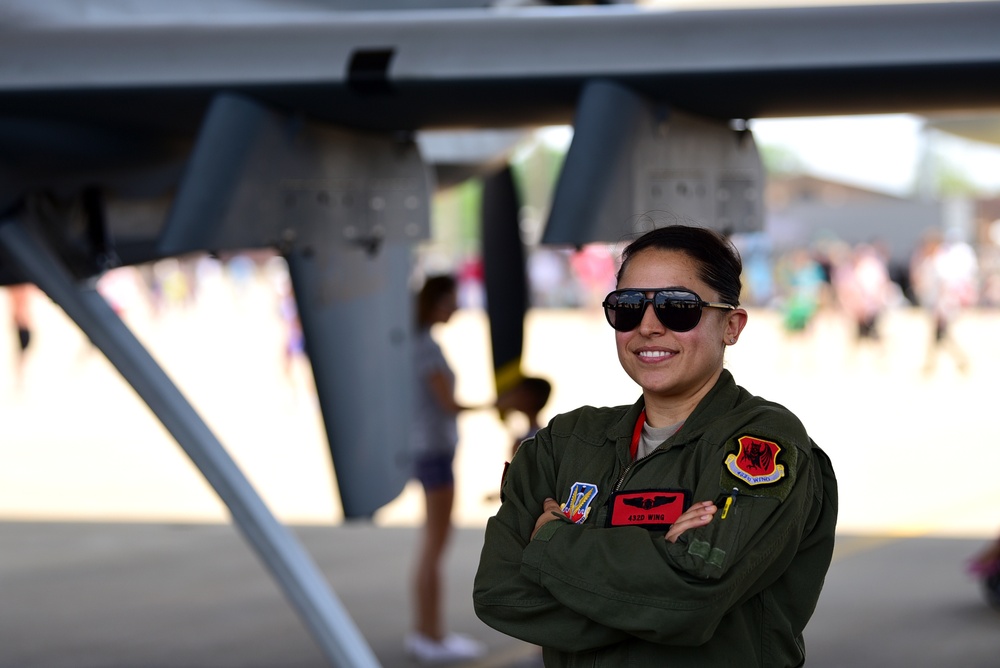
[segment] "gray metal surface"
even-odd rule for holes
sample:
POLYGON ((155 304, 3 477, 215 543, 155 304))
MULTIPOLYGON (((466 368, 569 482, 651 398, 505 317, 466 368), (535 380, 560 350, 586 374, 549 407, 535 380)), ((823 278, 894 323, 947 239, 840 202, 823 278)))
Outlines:
POLYGON ((413 385, 409 344, 413 326, 410 285, 413 245, 429 236, 432 178, 412 140, 384 134, 349 132, 264 108, 252 100, 221 94, 211 106, 159 244, 165 255, 177 255, 191 251, 275 247, 285 256, 324 420, 346 516, 365 518, 397 496, 410 476, 409 442, 411 389, 413 385))
POLYGON ((685 114, 670 106, 656 105, 627 88, 607 81, 593 81, 585 87, 578 106, 572 143, 559 176, 542 243, 579 245, 599 241, 616 243, 657 226, 681 222, 703 224, 729 234, 761 231, 764 223, 763 198, 765 175, 751 131, 731 129, 727 122, 685 114))
MULTIPOLYGON (((188 108, 202 104, 218 87, 255 92, 272 104, 297 107, 316 117, 359 127, 394 129, 434 126, 508 126, 531 122, 568 122, 582 82, 607 77, 693 112, 725 117, 887 112, 989 106, 1000 101, 996 87, 982 84, 1000 72, 1000 43, 995 39, 1000 3, 985 2, 694 11, 646 11, 632 6, 339 12, 316 4, 229 2, 209 12, 197 3, 92 0, 56 5, 23 1, 5 3, 4 38, 0 44, 0 108, 43 109, 60 116, 60 100, 101 93, 120 96, 130 90, 143 93, 117 115, 128 118, 140 104, 159 123, 184 123, 188 108), (170 110, 158 108, 165 93, 174 98, 170 110), (376 54, 372 61, 355 61, 356 54, 376 54), (61 94, 32 97, 33 91, 61 94)), ((78 117, 92 108, 95 97, 72 112, 78 117)))

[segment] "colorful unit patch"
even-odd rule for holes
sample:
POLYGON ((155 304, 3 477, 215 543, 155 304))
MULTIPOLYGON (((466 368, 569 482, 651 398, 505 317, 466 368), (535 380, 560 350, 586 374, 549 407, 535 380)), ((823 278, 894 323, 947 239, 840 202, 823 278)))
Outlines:
POLYGON ((728 469, 732 474, 749 485, 767 484, 776 482, 784 476, 785 472, 784 466, 777 463, 777 457, 782 448, 773 442, 747 435, 738 438, 739 448, 738 454, 730 454, 725 462, 728 469))
POLYGON ((575 482, 570 491, 568 500, 561 507, 563 514, 575 523, 580 524, 584 522, 588 516, 591 510, 591 505, 596 498, 598 493, 598 489, 596 485, 588 483, 575 482))
POLYGON ((685 490, 645 490, 641 491, 617 492, 612 494, 609 505, 611 509, 607 521, 607 527, 636 526, 652 530, 667 530, 689 506, 690 493, 685 490))

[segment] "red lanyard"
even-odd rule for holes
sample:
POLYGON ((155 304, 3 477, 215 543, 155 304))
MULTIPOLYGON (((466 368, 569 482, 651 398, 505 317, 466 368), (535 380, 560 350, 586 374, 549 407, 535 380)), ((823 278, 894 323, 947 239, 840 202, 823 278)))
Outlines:
POLYGON ((630 447, 630 453, 633 461, 635 461, 637 455, 638 447, 643 427, 646 420, 646 414, 644 408, 638 418, 635 426, 630 447))

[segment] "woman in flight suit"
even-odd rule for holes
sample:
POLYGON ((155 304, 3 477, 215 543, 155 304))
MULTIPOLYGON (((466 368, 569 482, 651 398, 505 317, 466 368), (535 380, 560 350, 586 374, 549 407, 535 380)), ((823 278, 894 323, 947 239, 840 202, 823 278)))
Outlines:
POLYGON ((837 506, 836 480, 829 461, 791 411, 744 391, 723 366, 724 348, 737 343, 748 316, 739 306, 741 263, 737 250, 718 233, 698 227, 670 226, 651 231, 634 241, 624 252, 615 290, 603 302, 622 367, 643 391, 634 405, 609 408, 584 407, 556 417, 516 452, 503 483, 501 508, 489 521, 474 590, 475 609, 482 620, 502 632, 542 646, 545 666, 757 666, 772 668, 801 665, 805 658, 802 632, 815 607, 832 556, 837 506))

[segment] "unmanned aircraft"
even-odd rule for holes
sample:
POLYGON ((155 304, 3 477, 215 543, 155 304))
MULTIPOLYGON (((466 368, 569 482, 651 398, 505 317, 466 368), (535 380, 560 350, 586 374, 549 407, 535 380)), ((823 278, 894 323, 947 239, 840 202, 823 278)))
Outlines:
POLYGON ((32 281, 58 303, 131 383, 228 505, 235 523, 271 571, 333 665, 376 666, 377 662, 303 548, 271 514, 211 431, 94 288, 94 279, 110 268, 194 253, 273 248, 288 264, 346 518, 366 517, 398 495, 408 478, 412 248, 430 234, 430 203, 437 187, 471 177, 484 179, 483 232, 488 307, 498 388, 517 376, 526 297, 516 189, 502 151, 465 151, 479 132, 517 132, 552 124, 572 124, 575 133, 557 185, 542 243, 575 245, 620 239, 645 223, 641 212, 660 210, 732 233, 761 229, 764 177, 748 120, 781 116, 991 110, 1000 106, 1000 2, 956 2, 671 11, 630 5, 532 6, 453 1, 239 0, 6 0, 0 3, 0 285, 32 281), (433 141, 455 148, 450 157, 429 155, 433 141))

